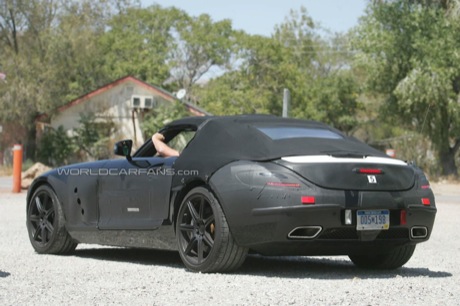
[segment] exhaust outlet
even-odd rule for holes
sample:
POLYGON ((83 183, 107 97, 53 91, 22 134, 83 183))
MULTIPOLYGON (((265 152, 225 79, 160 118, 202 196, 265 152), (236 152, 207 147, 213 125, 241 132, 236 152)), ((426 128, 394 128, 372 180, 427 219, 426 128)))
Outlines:
POLYGON ((428 233, 427 227, 415 226, 411 228, 411 233, 410 231, 411 237, 411 238, 416 239, 422 239, 427 237, 428 233))
POLYGON ((288 238, 295 239, 312 239, 318 236, 321 231, 322 231, 322 227, 320 226, 302 226, 294 228, 288 235, 288 238))

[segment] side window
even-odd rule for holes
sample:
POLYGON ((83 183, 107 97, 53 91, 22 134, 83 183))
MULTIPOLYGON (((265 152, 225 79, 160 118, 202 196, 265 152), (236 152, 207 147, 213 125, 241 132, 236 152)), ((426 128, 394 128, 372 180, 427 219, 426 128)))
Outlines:
MULTIPOLYGON (((196 131, 189 129, 184 129, 180 131, 176 130, 171 130, 166 133, 165 136, 168 140, 167 145, 181 153, 186 147, 188 143, 192 140, 195 135, 196 131)), ((150 157, 157 156, 156 151, 151 141, 147 140, 145 144, 132 156, 135 157, 150 157)))
POLYGON ((185 130, 176 135, 175 137, 168 142, 168 146, 180 152, 182 152, 190 141, 192 140, 196 132, 191 130, 185 130))

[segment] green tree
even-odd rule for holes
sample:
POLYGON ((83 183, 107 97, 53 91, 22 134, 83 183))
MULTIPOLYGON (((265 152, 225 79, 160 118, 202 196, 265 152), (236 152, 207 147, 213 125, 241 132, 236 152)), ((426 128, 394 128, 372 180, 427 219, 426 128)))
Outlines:
POLYGON ((203 87, 196 86, 195 89, 200 105, 212 113, 226 115, 230 114, 251 113, 270 113, 281 112, 282 83, 283 77, 280 73, 280 68, 283 62, 283 48, 280 43, 271 38, 259 36, 253 36, 243 33, 239 33, 238 42, 240 48, 238 55, 241 63, 237 68, 224 74, 217 78, 210 81, 203 87))
POLYGON ((141 128, 143 132, 145 139, 149 139, 153 134, 157 132, 163 127, 174 120, 190 116, 184 104, 179 101, 175 101, 177 102, 164 104, 157 108, 151 110, 145 114, 143 119, 141 123, 141 128))
POLYGON ((329 40, 321 38, 315 24, 304 7, 298 11, 292 11, 283 24, 276 27, 273 37, 266 37, 241 33, 237 37, 239 49, 234 55, 240 64, 233 70, 209 82, 206 86, 196 89, 201 106, 214 114, 263 113, 281 115, 283 88, 289 89, 291 93, 291 117, 321 120, 347 132, 351 132, 357 126, 356 112, 362 108, 358 101, 359 87, 348 63, 350 57, 345 50, 348 37, 336 36, 329 40))
POLYGON ((45 101, 49 101, 49 97, 41 84, 43 71, 38 64, 43 64, 45 52, 46 36, 51 24, 55 20, 54 15, 57 0, 41 1, 26 0, 22 1, 9 0, 0 2, 0 40, 4 43, 0 44, 0 62, 3 72, 7 74, 8 83, 0 85, 0 119, 9 122, 15 122, 30 129, 37 110, 45 101))
POLYGON ((170 77, 170 66, 167 62, 170 49, 174 43, 173 30, 176 23, 184 18, 188 18, 184 11, 174 8, 163 8, 157 4, 147 8, 142 8, 132 7, 110 19, 108 23, 109 30, 101 37, 100 42, 101 49, 104 56, 104 71, 110 79, 115 79, 127 75, 133 75, 149 83, 162 85, 170 77))
POLYGON ((380 112, 395 119, 398 123, 429 137, 437 153, 442 169, 442 175, 458 175, 455 157, 460 147, 460 107, 458 102, 460 97, 460 55, 457 51, 460 47, 460 42, 457 34, 460 30, 460 20, 456 14, 458 1, 410 1, 397 0, 386 2, 377 1, 370 3, 357 31, 356 46, 361 52, 357 57, 357 64, 365 68, 368 73, 366 82, 368 90, 372 93, 380 95, 385 99, 380 112))
POLYGON ((178 21, 175 29, 177 36, 170 49, 169 61, 172 68, 172 80, 176 83, 179 88, 183 88, 188 91, 207 73, 213 68, 217 68, 225 70, 229 67, 235 39, 234 38, 235 32, 233 31, 231 21, 226 19, 221 21, 215 22, 207 14, 203 14, 197 17, 192 17, 185 15, 178 21))
POLYGON ((115 125, 112 121, 100 120, 92 113, 80 114, 80 126, 74 130, 73 141, 78 149, 86 153, 90 158, 97 159, 106 159, 110 157, 111 153, 109 150, 109 145, 111 136, 115 130, 115 125))
MULTIPOLYGON (((131 5, 129 0, 103 0, 99 1, 81 0, 6 0, 0 2, 0 67, 7 76, 7 82, 0 83, 0 122, 14 122, 28 130, 28 138, 23 141, 28 148, 34 148, 34 119, 38 113, 47 113, 68 101, 103 84, 107 80, 101 72, 102 66, 98 62, 103 55, 99 49, 97 37, 106 30, 106 19, 113 14, 125 9, 127 5, 131 5)), ((32 150, 28 156, 34 155, 32 150)))
POLYGON ((76 149, 73 142, 71 137, 68 136, 62 126, 55 130, 51 129, 45 132, 41 139, 40 144, 38 148, 37 155, 37 159, 44 164, 49 165, 55 167, 64 165, 69 163, 76 149))

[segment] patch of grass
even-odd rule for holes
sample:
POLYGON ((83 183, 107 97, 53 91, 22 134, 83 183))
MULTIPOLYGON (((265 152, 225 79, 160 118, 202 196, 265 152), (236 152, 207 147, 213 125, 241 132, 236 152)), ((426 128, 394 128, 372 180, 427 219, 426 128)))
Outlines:
POLYGON ((0 176, 11 176, 13 172, 13 168, 10 166, 0 166, 0 176))
MULTIPOLYGON (((0 166, 0 176, 11 176, 13 173, 13 166, 11 165, 3 165, 5 166, 0 166)), ((29 159, 28 159, 22 163, 22 172, 26 171, 28 169, 35 164, 35 162, 29 159)))
POLYGON ((32 161, 33 160, 28 159, 27 160, 23 162, 22 166, 22 170, 23 172, 30 168, 31 167, 36 163, 32 161))

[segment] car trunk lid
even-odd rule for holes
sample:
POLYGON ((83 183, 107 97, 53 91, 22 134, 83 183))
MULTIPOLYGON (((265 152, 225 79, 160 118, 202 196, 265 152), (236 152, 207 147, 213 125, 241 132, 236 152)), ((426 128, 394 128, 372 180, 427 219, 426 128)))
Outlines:
POLYGON ((415 179, 415 171, 403 161, 391 158, 367 156, 359 156, 354 154, 340 155, 320 155, 283 157, 275 162, 291 169, 309 181, 323 188, 349 190, 395 191, 406 190, 410 189, 414 185, 415 179))

